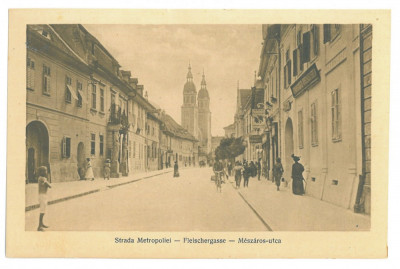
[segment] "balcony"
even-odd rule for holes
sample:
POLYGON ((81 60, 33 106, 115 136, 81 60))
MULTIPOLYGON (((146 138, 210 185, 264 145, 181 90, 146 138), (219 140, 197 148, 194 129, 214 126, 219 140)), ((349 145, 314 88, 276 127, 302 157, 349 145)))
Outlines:
POLYGON ((127 130, 129 129, 129 124, 128 117, 125 110, 123 112, 121 108, 121 107, 116 104, 111 104, 109 111, 110 113, 109 120, 109 124, 116 125, 121 125, 122 128, 120 129, 127 130))

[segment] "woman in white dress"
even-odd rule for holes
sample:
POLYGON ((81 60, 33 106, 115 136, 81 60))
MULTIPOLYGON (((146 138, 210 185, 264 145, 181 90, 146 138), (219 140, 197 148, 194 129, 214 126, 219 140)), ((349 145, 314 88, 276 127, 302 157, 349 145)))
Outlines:
POLYGON ((92 167, 90 158, 87 158, 86 171, 85 176, 85 180, 91 179, 93 181, 94 179, 94 175, 92 167))

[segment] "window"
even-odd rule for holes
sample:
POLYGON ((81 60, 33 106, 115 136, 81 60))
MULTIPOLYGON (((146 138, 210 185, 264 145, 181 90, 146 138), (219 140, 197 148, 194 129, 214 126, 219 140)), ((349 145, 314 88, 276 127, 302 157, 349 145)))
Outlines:
POLYGON ((100 150, 99 152, 100 156, 103 156, 104 152, 104 135, 99 135, 99 141, 100 147, 99 151, 100 150))
POLYGON ((43 67, 43 77, 42 86, 43 94, 48 95, 50 95, 51 86, 51 71, 50 67, 49 67, 44 64, 43 67))
POLYGON ((92 87, 92 104, 91 108, 94 109, 96 109, 96 85, 93 84, 92 87))
POLYGON ((96 135, 92 133, 91 136, 91 155, 95 155, 95 141, 96 135))
POLYGON ((301 110, 299 111, 298 112, 298 132, 299 148, 303 148, 304 146, 304 142, 303 125, 303 111, 301 110))
POLYGON ((103 112, 104 112, 104 89, 101 88, 100 91, 100 111, 103 112))
POLYGON ((71 138, 69 137, 64 136, 62 142, 62 157, 65 158, 70 158, 71 140, 71 138))
POLYGON ((317 146, 318 144, 318 133, 317 114, 317 103, 315 102, 311 104, 311 142, 312 146, 317 146))
POLYGON ((136 153, 135 155, 136 151, 136 143, 134 140, 133 143, 132 155, 134 155, 131 157, 135 158, 135 157, 136 153))
POLYGON ((301 69, 303 65, 303 63, 306 63, 310 61, 311 49, 311 35, 310 31, 303 33, 302 53, 301 58, 301 69))
POLYGON ((71 88, 70 87, 72 83, 72 81, 70 77, 66 76, 65 84, 66 82, 65 91, 65 102, 67 103, 71 103, 72 99, 71 92, 70 93, 71 88))
POLYGON ((77 98, 78 96, 77 105, 78 107, 82 107, 82 97, 83 93, 82 88, 82 83, 78 81, 77 82, 77 98))
POLYGON ((332 131, 332 138, 335 142, 341 139, 340 113, 340 102, 339 89, 336 89, 331 92, 331 111, 332 131))
POLYGON ((334 40, 340 33, 341 29, 341 25, 339 24, 324 24, 324 44, 328 42, 330 42, 334 40))
POLYGON ((152 128, 152 136, 156 135, 155 134, 155 131, 153 126, 152 128))
POLYGON ((312 44, 311 42, 312 50, 312 54, 314 57, 318 56, 319 50, 319 30, 318 26, 314 24, 311 28, 311 38, 312 44))
MULTIPOLYGON (((115 102, 116 98, 115 93, 111 92, 111 104, 115 104, 115 102)), ((112 92, 112 89, 111 90, 112 92)))
POLYGON ((35 61, 28 57, 27 60, 27 89, 34 90, 35 82, 35 61))
POLYGON ((287 88, 290 86, 291 82, 291 61, 289 60, 284 67, 284 87, 287 88))

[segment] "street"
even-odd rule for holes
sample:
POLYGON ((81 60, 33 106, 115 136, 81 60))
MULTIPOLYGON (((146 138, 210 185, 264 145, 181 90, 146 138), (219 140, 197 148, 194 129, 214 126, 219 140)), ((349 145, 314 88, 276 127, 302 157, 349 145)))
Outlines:
MULTIPOLYGON (((44 221, 50 228, 46 231, 221 231, 298 231, 369 230, 370 220, 367 216, 357 214, 329 203, 307 196, 298 196, 292 195, 290 189, 282 186, 281 191, 277 192, 275 186, 270 182, 264 179, 259 181, 255 178, 250 178, 249 188, 243 189, 243 180, 240 190, 235 190, 232 177, 222 185, 222 193, 217 192, 214 182, 209 180, 212 173, 211 168, 189 168, 180 170, 181 177, 177 178, 172 177, 171 172, 113 188, 104 187, 101 191, 74 199, 48 206, 44 221)), ((37 227, 39 210, 37 209, 26 212, 26 230, 34 231, 37 227)))
MULTIPOLYGON (((120 230, 151 231, 262 231, 267 229, 241 198, 230 184, 223 184, 222 193, 217 192, 214 183, 209 180, 212 172, 211 168, 196 168, 194 169, 181 169, 179 178, 173 178, 171 173, 162 175, 119 187, 113 188, 72 200, 48 206, 44 221, 47 225, 52 226, 47 231, 116 231, 120 230)), ((36 230, 39 210, 33 210, 26 213, 26 230, 36 230)))

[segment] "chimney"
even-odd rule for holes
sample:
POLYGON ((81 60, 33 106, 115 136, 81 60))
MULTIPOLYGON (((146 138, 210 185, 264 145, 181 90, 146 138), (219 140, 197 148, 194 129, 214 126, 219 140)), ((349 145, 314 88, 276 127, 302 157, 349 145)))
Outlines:
POLYGON ((130 77, 131 77, 131 73, 132 72, 128 71, 121 70, 122 79, 126 82, 129 83, 130 77))
POLYGON ((137 85, 137 88, 136 89, 138 93, 142 96, 143 96, 144 86, 142 85, 137 85))
POLYGON ((132 88, 136 90, 137 89, 138 79, 136 78, 130 78, 129 80, 129 84, 132 88))

